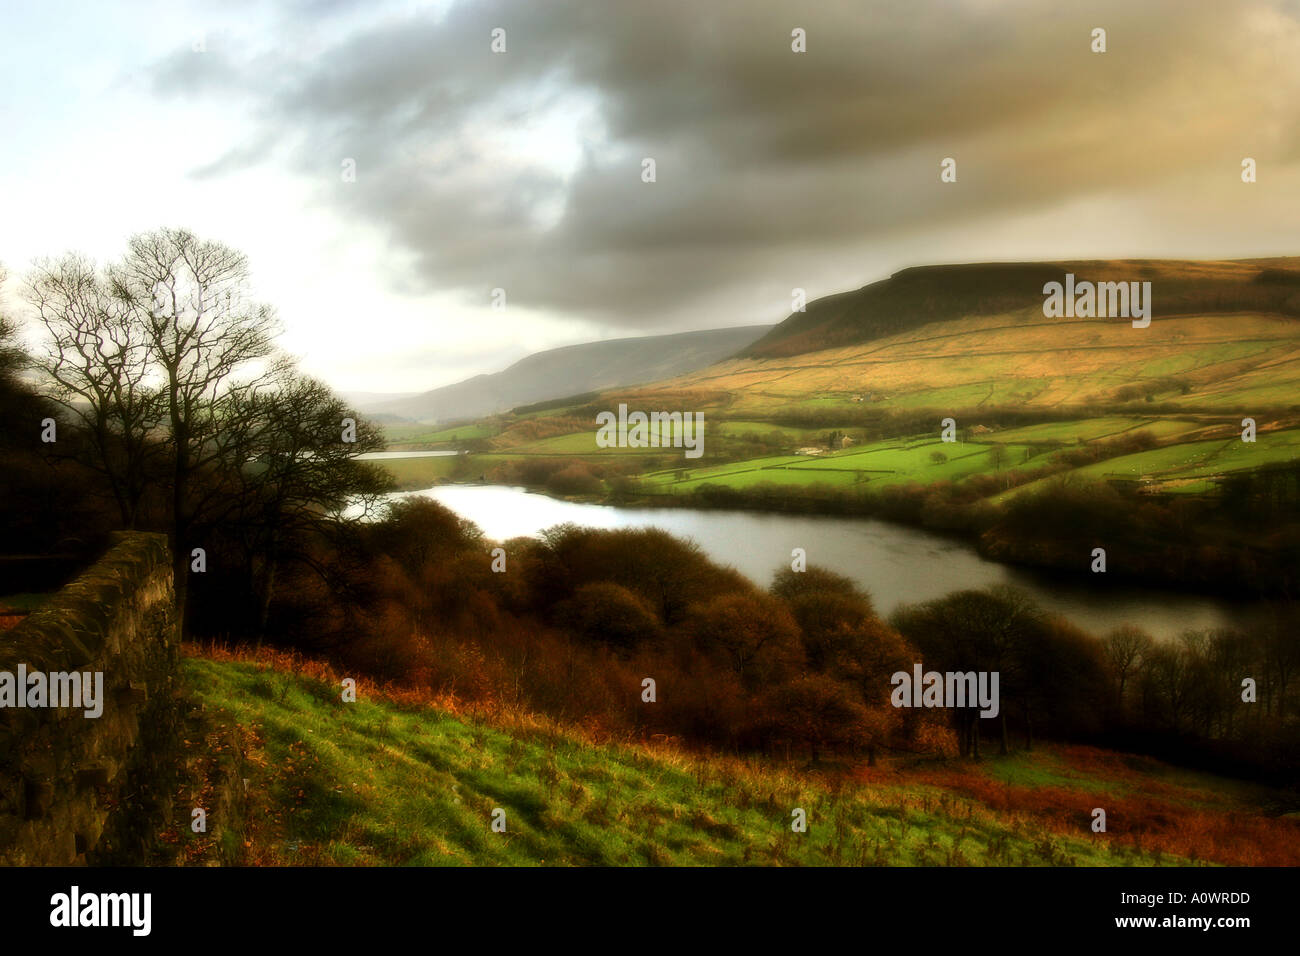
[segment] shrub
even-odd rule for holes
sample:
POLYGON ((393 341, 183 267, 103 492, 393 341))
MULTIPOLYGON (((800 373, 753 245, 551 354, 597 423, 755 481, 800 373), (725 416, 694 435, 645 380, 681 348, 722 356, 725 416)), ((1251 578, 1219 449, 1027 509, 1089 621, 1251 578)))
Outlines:
POLYGON ((574 495, 595 494, 602 490, 602 483, 584 463, 576 462, 551 475, 545 482, 547 489, 557 494, 574 495))
POLYGON ((749 594, 735 593, 718 596, 693 608, 686 629, 704 653, 719 657, 750 687, 777 683, 792 674, 805 660, 797 625, 784 603, 759 592, 749 594))
POLYGON ((663 635, 662 625, 647 601, 620 585, 605 580, 580 585, 572 597, 558 604, 554 613, 558 625, 575 633, 588 642, 602 643, 624 651, 660 639, 663 635))

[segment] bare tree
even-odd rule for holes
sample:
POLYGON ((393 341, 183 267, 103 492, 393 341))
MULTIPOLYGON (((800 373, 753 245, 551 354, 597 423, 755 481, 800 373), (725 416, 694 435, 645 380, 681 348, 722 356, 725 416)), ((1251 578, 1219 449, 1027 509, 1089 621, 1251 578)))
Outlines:
POLYGON ((1272 714, 1274 695, 1272 691, 1276 689, 1276 717, 1280 723, 1285 723, 1288 712, 1288 692, 1296 674, 1300 672, 1300 606, 1289 600, 1274 608, 1273 620, 1262 628, 1262 659, 1269 672, 1267 712, 1272 714))
POLYGON ((228 452, 224 438, 237 429, 239 410, 248 406, 247 395, 260 389, 258 377, 252 374, 252 365, 273 359, 278 323, 270 307, 250 301, 247 257, 220 243, 200 240, 186 230, 166 229, 132 237, 124 261, 112 271, 113 294, 140 323, 151 363, 160 376, 160 398, 167 425, 171 477, 173 557, 177 601, 183 620, 194 531, 205 502, 192 495, 197 475, 220 462, 228 452))
POLYGON ((171 533, 177 604, 184 621, 192 556, 197 545, 242 557, 261 626, 265 624, 278 564, 287 556, 311 561, 303 543, 311 533, 326 531, 341 509, 360 495, 371 500, 390 486, 385 472, 355 460, 357 453, 384 447, 384 436, 321 383, 301 375, 274 344, 279 327, 270 307, 250 300, 248 263, 242 254, 218 243, 199 240, 187 231, 169 229, 133 237, 121 262, 102 270, 75 254, 37 265, 28 282, 27 297, 48 334, 42 364, 54 396, 92 439, 94 466, 106 475, 127 527, 135 527, 146 490, 155 483, 168 499, 166 526, 171 533))
POLYGON ((1138 628, 1126 625, 1111 631, 1103 640, 1105 655, 1110 668, 1117 681, 1116 690, 1119 707, 1123 710, 1128 681, 1150 654, 1155 642, 1147 633, 1138 628))
POLYGON ((159 388, 150 382, 150 357, 146 334, 130 306, 113 295, 112 281, 84 257, 69 255, 57 261, 39 261, 28 278, 25 295, 46 331, 45 351, 34 363, 47 375, 52 398, 83 428, 95 451, 95 459, 82 463, 103 474, 126 528, 135 528, 146 487, 148 466, 161 416, 159 388))
MULTIPOLYGON (((25 353, 18 345, 18 325, 0 311, 0 375, 12 374, 26 363, 25 353)), ((9 276, 4 266, 0 263, 0 295, 9 276)), ((0 296, 0 306, 4 300, 0 296)))

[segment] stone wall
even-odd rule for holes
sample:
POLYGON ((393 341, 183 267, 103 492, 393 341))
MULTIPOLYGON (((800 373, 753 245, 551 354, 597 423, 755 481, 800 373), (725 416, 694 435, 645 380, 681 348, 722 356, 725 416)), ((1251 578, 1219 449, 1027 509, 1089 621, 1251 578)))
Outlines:
POLYGON ((169 550, 164 535, 123 532, 103 557, 12 630, 0 632, 0 677, 26 672, 103 672, 102 716, 85 717, 84 707, 13 707, 0 698, 0 865, 63 865, 137 862, 148 858, 160 832, 173 825, 174 759, 185 704, 179 686, 180 636, 176 614, 169 550))

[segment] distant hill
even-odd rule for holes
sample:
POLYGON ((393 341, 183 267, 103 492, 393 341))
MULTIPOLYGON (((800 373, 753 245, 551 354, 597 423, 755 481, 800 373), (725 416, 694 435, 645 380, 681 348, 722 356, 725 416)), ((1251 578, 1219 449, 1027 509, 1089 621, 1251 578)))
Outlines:
POLYGON ((769 330, 772 326, 758 325, 665 335, 608 340, 548 350, 525 357, 501 372, 481 375, 454 384, 394 400, 358 404, 359 410, 373 416, 392 416, 421 422, 447 422, 481 417, 518 406, 596 390, 662 380, 694 371, 736 354, 769 330))
POLYGON ((379 404, 387 403, 414 396, 418 392, 382 392, 348 391, 344 390, 337 393, 348 402, 359 407, 372 407, 379 404))
POLYGON ((794 313, 741 353, 753 358, 773 358, 860 344, 933 323, 1041 308, 1044 284, 1072 272, 1079 281, 1151 281, 1155 316, 1249 311, 1300 316, 1300 257, 1229 261, 1163 260, 1146 259, 940 265, 909 268, 858 290, 826 296, 809 303, 805 312, 794 313))
POLYGON ((859 290, 814 301, 735 357, 657 385, 657 389, 725 394, 727 415, 748 421, 802 420, 850 412, 845 421, 883 412, 987 415, 993 409, 1104 406, 1134 402, 1243 417, 1268 409, 1300 412, 1300 257, 1229 261, 1145 260, 940 266, 911 269, 859 290), (1136 330, 1127 319, 1044 316, 1042 284, 1060 280, 1066 271, 1085 281, 1151 281, 1152 323, 1136 330))

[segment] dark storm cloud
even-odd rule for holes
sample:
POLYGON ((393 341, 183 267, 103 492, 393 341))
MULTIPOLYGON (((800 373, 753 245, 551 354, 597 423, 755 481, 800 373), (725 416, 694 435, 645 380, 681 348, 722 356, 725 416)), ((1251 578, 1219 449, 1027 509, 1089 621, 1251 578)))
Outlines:
POLYGON ((1297 34, 1294 7, 1206 2, 1016 3, 823 2, 813 5, 737 0, 463 3, 439 20, 429 13, 387 13, 310 59, 266 54, 187 67, 184 57, 157 65, 158 87, 194 97, 224 91, 251 98, 249 137, 202 172, 216 174, 285 148, 297 170, 320 179, 322 200, 387 235, 422 289, 461 289, 474 302, 505 286, 513 303, 639 327, 686 323, 704 301, 734 300, 740 309, 713 324, 753 318, 746 290, 854 250, 954 224, 1009 217, 1096 195, 1134 194, 1175 177, 1225 169, 1227 182, 1243 154, 1294 162, 1297 34), (504 154, 497 136, 538 118, 578 113, 589 104, 594 122, 581 128, 581 161, 568 177, 539 155, 504 154), (957 157, 958 184, 939 184, 939 160, 957 157), (641 183, 639 161, 647 155, 657 161, 658 183, 641 183), (508 53, 488 51, 493 27, 508 30, 508 53), (1089 52, 1090 30, 1107 29, 1109 52, 1089 52), (807 29, 808 53, 791 53, 790 30, 807 29), (357 183, 340 183, 341 159, 356 159, 357 183))

